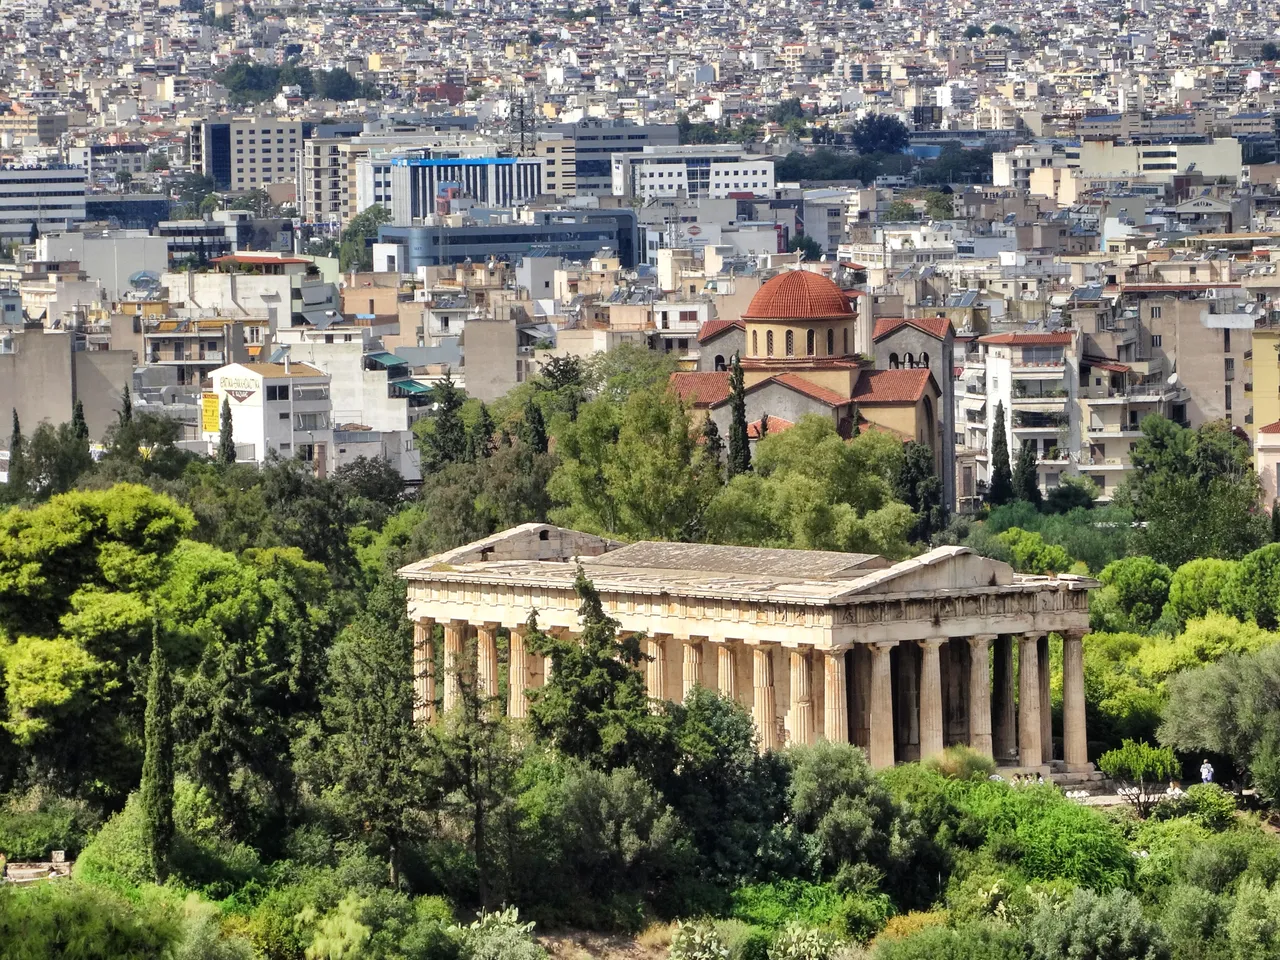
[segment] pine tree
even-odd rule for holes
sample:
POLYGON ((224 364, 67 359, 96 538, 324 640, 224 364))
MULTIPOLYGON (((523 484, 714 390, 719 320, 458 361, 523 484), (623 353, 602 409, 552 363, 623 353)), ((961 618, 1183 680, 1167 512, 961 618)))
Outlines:
POLYGON ((1007 439, 1005 411, 1004 404, 999 402, 992 426, 994 432, 991 445, 991 466, 987 500, 990 505, 997 506, 1011 502, 1014 498, 1013 486, 1007 439))
POLYGON ((1042 497, 1039 487, 1037 461, 1034 450, 1031 444, 1024 444, 1020 450, 1012 477, 1013 492, 1016 499, 1028 502, 1038 507, 1042 501, 1042 497))
POLYGON ((547 453, 549 445, 545 422, 542 411, 539 405, 531 399, 526 403, 524 410, 523 430, 522 439, 536 453, 547 453))
POLYGON ((157 883, 163 883, 169 872, 170 854, 175 832, 173 813, 174 791, 172 714, 173 710, 173 695, 170 671, 161 641, 158 624, 153 624, 153 634, 144 728, 145 752, 140 791, 144 815, 147 846, 153 874, 157 883))
POLYGON ((133 418, 132 400, 130 387, 126 385, 123 390, 121 408, 118 415, 120 424, 123 425, 131 423, 133 418))
POLYGON ((738 354, 734 354, 730 375, 730 390, 731 418, 729 439, 728 470, 728 478, 750 471, 751 464, 745 405, 745 393, 744 378, 738 354))
POLYGON ((220 423, 217 460, 225 464, 234 464, 237 458, 233 430, 233 423, 232 414, 228 398, 224 396, 220 417, 220 423))
POLYGON ((83 403, 80 399, 76 399, 73 409, 72 425, 75 436, 82 441, 88 441, 89 437, 89 431, 85 417, 83 403))

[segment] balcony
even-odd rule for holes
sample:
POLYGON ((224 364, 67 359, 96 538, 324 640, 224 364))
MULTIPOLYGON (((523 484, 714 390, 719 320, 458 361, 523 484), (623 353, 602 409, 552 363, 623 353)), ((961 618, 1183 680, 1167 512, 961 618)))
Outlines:
POLYGON ((1069 419, 1067 413, 1019 411, 1014 412, 1012 420, 1013 429, 1021 431, 1033 431, 1056 432, 1068 425, 1069 419))
POLYGON ((165 352, 153 351, 149 356, 148 362, 154 364, 221 364, 225 362, 223 351, 206 351, 190 354, 177 355, 172 352, 165 352))
POLYGON ((1142 436, 1142 431, 1137 424, 1112 423, 1087 427, 1087 434, 1091 437, 1097 436, 1104 437, 1124 438, 1128 437, 1135 438, 1142 436))

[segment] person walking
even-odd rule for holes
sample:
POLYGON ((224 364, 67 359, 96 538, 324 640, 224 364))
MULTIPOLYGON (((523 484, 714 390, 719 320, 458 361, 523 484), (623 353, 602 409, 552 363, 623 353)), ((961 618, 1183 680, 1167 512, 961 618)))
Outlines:
POLYGON ((1200 773, 1203 783, 1211 783, 1213 780, 1214 769, 1207 759, 1203 760, 1200 769, 1200 773))

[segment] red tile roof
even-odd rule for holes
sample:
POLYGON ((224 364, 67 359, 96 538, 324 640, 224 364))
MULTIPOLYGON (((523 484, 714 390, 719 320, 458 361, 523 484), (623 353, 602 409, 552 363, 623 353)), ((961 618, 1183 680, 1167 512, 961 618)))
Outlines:
POLYGON ((730 393, 729 372, 680 372, 672 373, 669 382, 683 402, 690 403, 695 407, 712 406, 728 398, 730 393))
POLYGON ((850 399, 835 391, 816 385, 799 374, 795 373, 782 373, 755 385, 751 389, 757 389, 771 383, 777 383, 829 406, 837 407, 846 405, 850 403, 850 399))
POLYGON ((740 317, 732 320, 719 319, 706 321, 701 327, 697 338, 701 343, 705 343, 731 328, 745 329, 745 322, 740 317))
POLYGON ((1280 434, 1280 421, 1275 422, 1261 427, 1256 431, 1260 434, 1280 434))
POLYGON ((746 319, 780 320, 799 319, 832 319, 851 316, 853 312, 848 297, 840 287, 827 277, 804 270, 792 270, 774 277, 761 286, 742 315, 746 319))
POLYGON ((901 318, 882 317, 876 320, 873 332, 873 340, 878 340, 905 325, 913 327, 939 340, 945 340, 946 335, 951 326, 950 320, 945 317, 901 318))
POLYGON ((1070 345, 1074 339, 1074 335, 1070 333, 1004 333, 983 336, 978 339, 983 343, 1003 345, 1070 345))
MULTIPOLYGON (((779 417, 770 416, 768 420, 768 434, 773 434, 780 433, 794 426, 794 423, 779 417)), ((747 430, 748 434, 748 438, 756 440, 760 439, 760 420, 756 420, 748 424, 747 430)))
POLYGON ((867 371, 863 373, 855 387, 853 399, 860 404, 900 404, 917 402, 924 394, 931 377, 929 370, 924 368, 867 371))

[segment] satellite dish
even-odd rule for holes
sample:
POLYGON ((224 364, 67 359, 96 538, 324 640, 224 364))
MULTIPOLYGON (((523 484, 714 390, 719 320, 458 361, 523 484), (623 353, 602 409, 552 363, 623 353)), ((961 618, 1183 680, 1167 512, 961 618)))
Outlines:
POLYGON ((1177 374, 1175 370, 1167 379, 1167 383, 1172 386, 1177 386, 1177 374))
POLYGON ((152 271, 143 270, 134 273, 128 279, 129 286, 135 289, 142 290, 152 290, 156 288, 160 285, 160 278, 158 274, 152 271))

